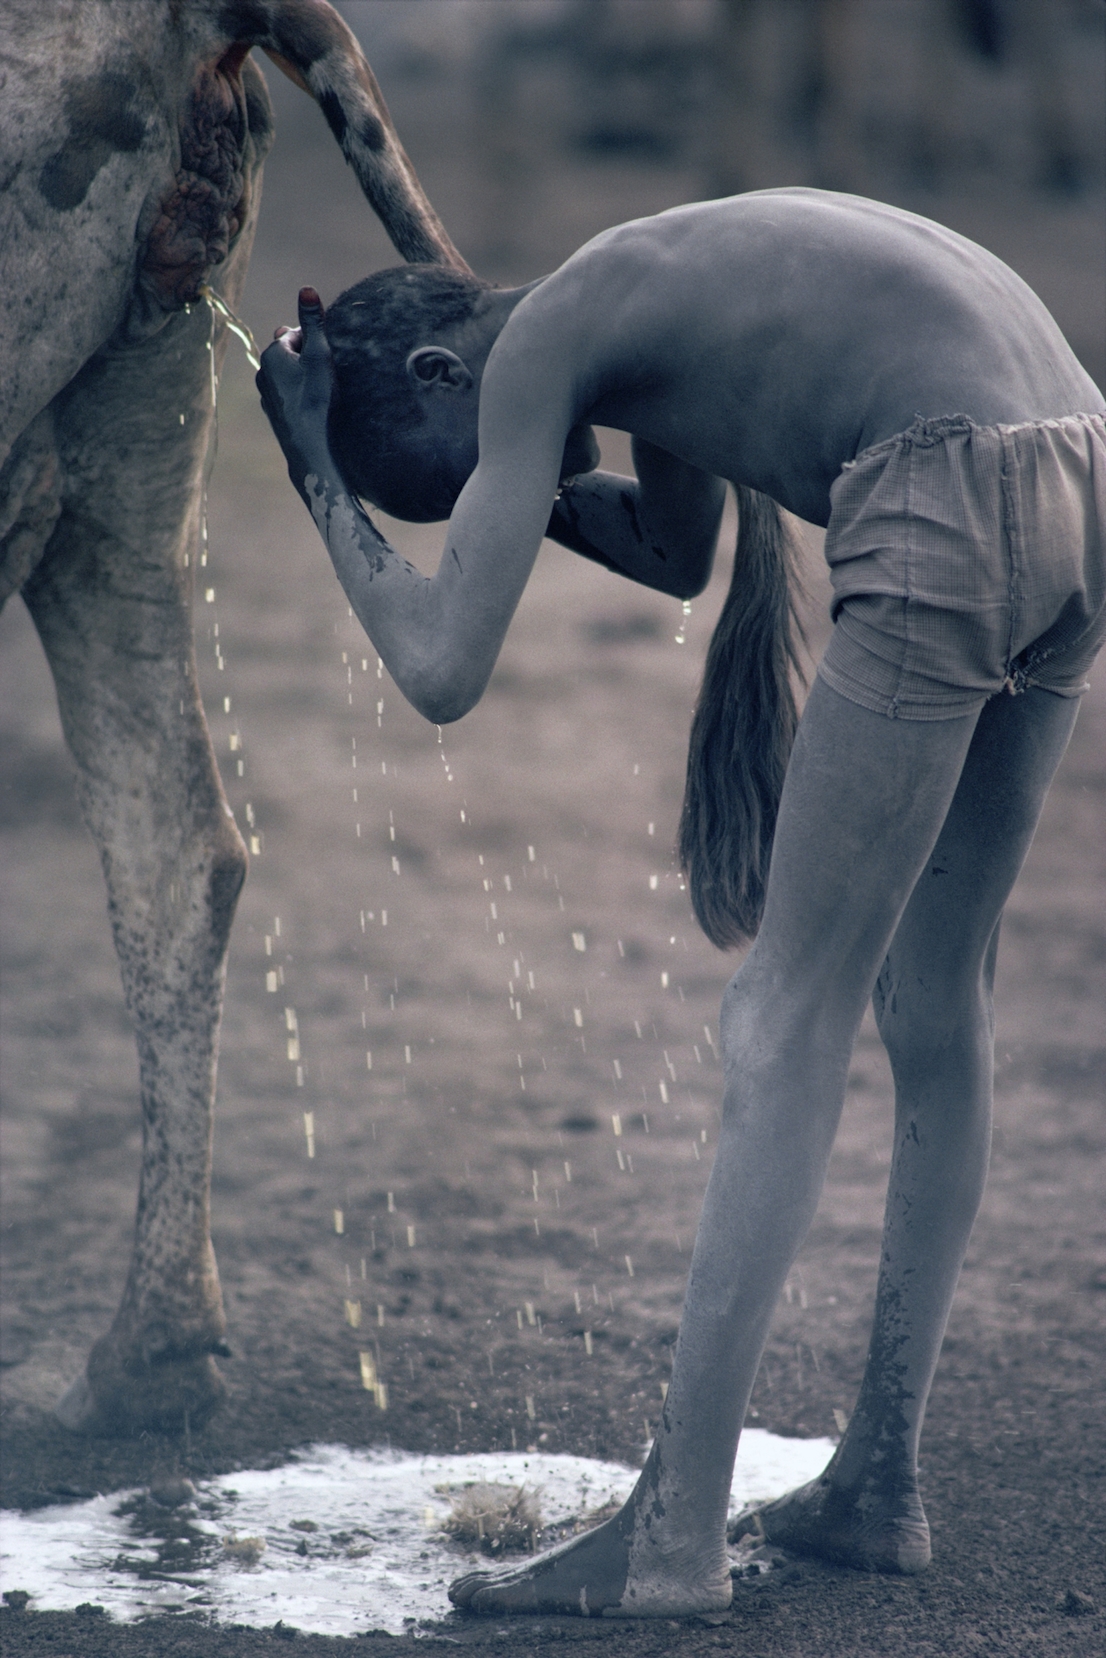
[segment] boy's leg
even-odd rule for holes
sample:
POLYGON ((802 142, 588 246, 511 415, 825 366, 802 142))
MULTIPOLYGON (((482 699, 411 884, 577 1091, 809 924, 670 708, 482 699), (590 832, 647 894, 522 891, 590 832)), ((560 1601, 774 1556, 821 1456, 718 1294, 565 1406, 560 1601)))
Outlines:
POLYGON ((1079 703, 1040 690, 1014 698, 1000 694, 986 705, 979 719, 958 788, 939 838, 911 896, 881 972, 874 998, 879 1028, 891 1060, 896 1090, 895 1148, 888 1192, 873 1332, 863 1384, 847 1434, 822 1478, 759 1513, 769 1539, 859 1566, 918 1571, 929 1560, 929 1535, 918 1494, 916 1455, 923 1417, 952 1297, 984 1186, 989 1149, 993 1066, 992 992, 1000 914, 1031 842, 1047 788, 1069 739, 1079 703))
POLYGON ((455 1602, 479 1610, 607 1610, 622 1615, 671 1615, 725 1605, 730 1593, 724 1525, 737 1439, 776 1299, 815 1210, 838 1121, 854 1037, 895 929, 946 818, 971 741, 976 716, 930 723, 892 721, 853 705, 818 680, 800 726, 780 807, 764 921, 756 944, 726 993, 722 1026, 726 1079, 723 1126, 695 1247, 674 1373, 653 1450, 633 1496, 615 1520, 514 1572, 470 1575, 452 1586, 455 1602))

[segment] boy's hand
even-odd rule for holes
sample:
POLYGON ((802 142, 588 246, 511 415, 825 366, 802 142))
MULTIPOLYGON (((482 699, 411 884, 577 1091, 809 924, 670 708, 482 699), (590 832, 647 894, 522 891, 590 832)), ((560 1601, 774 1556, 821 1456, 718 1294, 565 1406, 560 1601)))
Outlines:
POLYGON ((327 441, 327 418, 332 386, 330 354, 323 327, 324 310, 316 290, 306 286, 299 293, 299 329, 279 328, 273 344, 264 351, 256 380, 264 409, 288 463, 289 477, 302 497, 306 475, 313 472, 320 475, 334 470, 327 441))

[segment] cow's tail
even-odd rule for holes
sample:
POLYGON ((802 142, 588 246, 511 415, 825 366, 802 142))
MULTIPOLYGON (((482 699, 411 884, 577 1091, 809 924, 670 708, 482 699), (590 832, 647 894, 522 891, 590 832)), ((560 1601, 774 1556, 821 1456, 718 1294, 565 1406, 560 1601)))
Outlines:
POLYGON ((327 0, 223 0, 219 13, 221 27, 243 43, 260 47, 287 75, 316 100, 368 200, 400 256, 407 262, 444 264, 467 272, 469 267, 452 242, 428 200, 399 139, 376 79, 350 28, 327 0))
POLYGON ((701 692, 692 725, 678 848, 681 863, 688 876, 693 907, 706 935, 720 948, 729 948, 756 934, 761 919, 778 805, 798 719, 793 678, 799 675, 798 644, 802 636, 793 601, 797 581, 792 544, 779 507, 767 496, 738 487, 739 529, 731 584, 708 650, 701 692))

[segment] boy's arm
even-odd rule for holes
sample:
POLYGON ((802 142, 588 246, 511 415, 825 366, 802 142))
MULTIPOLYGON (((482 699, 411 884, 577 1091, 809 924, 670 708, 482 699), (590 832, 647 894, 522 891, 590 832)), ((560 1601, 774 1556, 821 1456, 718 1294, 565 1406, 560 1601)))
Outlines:
POLYGON ((710 576, 725 497, 724 482, 635 437, 632 450, 637 479, 599 472, 579 476, 561 490, 545 534, 565 547, 635 581, 680 598, 693 598, 705 588, 710 576))
POLYGON ((293 349, 287 335, 265 351, 257 379, 263 406, 286 457, 290 478, 312 515, 349 602, 404 696, 427 718, 441 724, 462 717, 481 697, 535 560, 557 487, 565 424, 554 411, 540 431, 550 400, 540 396, 532 419, 520 423, 532 436, 516 453, 483 463, 464 488, 449 524, 444 552, 436 575, 427 579, 386 542, 347 488, 329 449, 326 430, 332 375, 320 302, 312 289, 300 292, 301 351, 293 349))

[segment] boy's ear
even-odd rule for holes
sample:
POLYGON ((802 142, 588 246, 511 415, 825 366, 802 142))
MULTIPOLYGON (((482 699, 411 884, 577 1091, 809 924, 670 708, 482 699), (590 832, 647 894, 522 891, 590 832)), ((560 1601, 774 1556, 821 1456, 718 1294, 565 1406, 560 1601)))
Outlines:
POLYGON ((434 345, 416 348, 406 358, 406 369, 408 378, 417 391, 435 389, 454 391, 466 390, 473 385, 473 376, 463 360, 448 348, 434 345))

